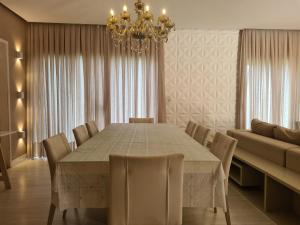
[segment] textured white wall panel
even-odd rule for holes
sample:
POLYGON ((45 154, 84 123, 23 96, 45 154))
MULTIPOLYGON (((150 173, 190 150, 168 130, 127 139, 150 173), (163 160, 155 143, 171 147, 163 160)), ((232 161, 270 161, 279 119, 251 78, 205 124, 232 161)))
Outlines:
POLYGON ((234 127, 235 119, 236 79, 237 51, 238 45, 238 31, 189 30, 178 30, 170 34, 169 40, 165 47, 166 94, 167 100, 167 121, 174 124, 184 128, 189 119, 210 128, 214 131, 219 131, 223 132, 234 127))

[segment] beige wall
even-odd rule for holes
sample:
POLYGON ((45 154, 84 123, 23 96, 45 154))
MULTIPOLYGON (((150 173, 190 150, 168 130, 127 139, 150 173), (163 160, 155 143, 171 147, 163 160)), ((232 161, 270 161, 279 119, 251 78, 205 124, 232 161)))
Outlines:
MULTIPOLYGON (((26 51, 25 47, 26 43, 26 21, 21 18, 15 14, 5 7, 0 3, 0 38, 8 41, 9 49, 9 61, 10 79, 10 83, 11 121, 11 126, 12 130, 26 130, 26 115, 25 100, 17 100, 16 94, 17 90, 20 91, 25 91, 25 75, 26 67, 25 69, 26 51), (15 51, 17 50, 22 51, 24 55, 24 60, 15 60, 15 51)), ((12 135, 11 149, 12 155, 12 160, 26 153, 26 147, 25 140, 19 139, 17 135, 12 135)), ((4 146, 7 152, 7 140, 4 140, 4 146)), ((1 114, 1 109, 0 111, 0 117, 6 117, 6 115, 1 114)), ((2 85, 7 85, 4 83, 0 83, 0 89, 2 85)))
POLYGON ((191 120, 208 127, 215 131, 225 132, 226 130, 234 127, 235 117, 236 81, 236 68, 238 40, 238 31, 189 30, 179 30, 172 33, 165 48, 166 91, 167 103, 167 121, 175 124, 181 127, 185 127, 188 121, 191 120))

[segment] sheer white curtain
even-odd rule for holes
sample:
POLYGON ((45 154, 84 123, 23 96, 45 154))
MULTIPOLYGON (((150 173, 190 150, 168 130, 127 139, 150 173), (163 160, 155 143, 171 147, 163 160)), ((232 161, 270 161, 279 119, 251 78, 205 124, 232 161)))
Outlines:
POLYGON ((60 132, 64 132, 71 143, 74 139, 72 132, 73 128, 90 120, 96 120, 100 129, 112 122, 128 122, 128 116, 141 117, 147 116, 154 117, 159 122, 165 122, 164 64, 163 51, 163 46, 156 46, 152 44, 150 49, 146 55, 136 55, 127 49, 114 47, 104 26, 88 25, 44 24, 31 23, 28 29, 27 92, 27 138, 28 156, 33 157, 43 157, 44 153, 41 144, 42 140, 60 132))
POLYGON ((250 128, 250 123, 253 118, 258 118, 265 121, 281 125, 287 127, 294 128, 295 122, 300 119, 300 31, 266 30, 244 30, 241 34, 240 57, 238 84, 238 102, 237 127, 244 128, 250 128))
POLYGON ((163 61, 163 47, 155 44, 156 43, 151 43, 149 50, 146 54, 136 54, 129 50, 131 46, 124 48, 125 47, 113 47, 111 52, 110 63, 110 70, 111 74, 110 81, 111 107, 111 123, 119 123, 128 122, 129 117, 152 117, 156 119, 154 121, 165 122, 165 115, 164 90, 161 90, 164 84, 162 84, 164 73, 162 65, 158 62, 163 61))
POLYGON ((28 153, 32 158, 45 156, 40 144, 42 140, 60 132, 64 132, 70 141, 74 140, 72 132, 73 128, 90 120, 95 120, 100 128, 110 121, 106 116, 109 111, 109 106, 107 94, 108 90, 104 86, 108 79, 105 70, 105 60, 107 52, 106 47, 106 33, 104 27, 81 25, 35 24, 30 24, 28 32, 28 49, 27 84, 27 122, 28 132, 27 139, 28 153))

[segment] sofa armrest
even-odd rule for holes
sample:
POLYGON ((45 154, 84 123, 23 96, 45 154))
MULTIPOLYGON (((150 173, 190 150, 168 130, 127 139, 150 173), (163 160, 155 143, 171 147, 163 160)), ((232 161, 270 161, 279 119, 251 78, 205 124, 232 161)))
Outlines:
POLYGON ((295 148, 287 150, 286 155, 286 168, 290 169, 296 172, 300 173, 300 146, 299 148, 295 148))

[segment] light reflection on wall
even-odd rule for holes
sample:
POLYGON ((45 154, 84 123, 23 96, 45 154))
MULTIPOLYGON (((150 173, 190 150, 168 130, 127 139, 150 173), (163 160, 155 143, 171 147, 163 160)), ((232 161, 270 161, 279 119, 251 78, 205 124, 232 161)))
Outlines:
POLYGON ((21 82, 17 82, 16 84, 16 88, 17 92, 19 92, 23 91, 22 88, 23 90, 22 85, 22 83, 21 82))
POLYGON ((16 42, 15 45, 15 49, 16 51, 20 51, 21 49, 21 44, 18 42, 16 42))
POLYGON ((20 122, 19 123, 17 126, 17 130, 20 132, 22 132, 24 129, 24 123, 20 122))
MULTIPOLYGON (((18 149, 22 149, 26 148, 26 144, 25 139, 26 138, 25 134, 25 118, 23 117, 20 117, 16 118, 16 126, 18 133, 19 131, 17 144, 16 148, 18 149)), ((18 71, 22 71, 23 69, 23 64, 22 59, 23 61, 23 55, 21 46, 20 42, 16 42, 15 45, 15 50, 17 54, 21 52, 22 57, 20 58, 16 57, 15 60, 15 70, 18 75, 18 71)), ((24 93, 23 93, 23 97, 18 96, 16 100, 16 111, 20 113, 25 111, 24 97, 24 93)), ((22 78, 20 79, 16 79, 16 89, 17 93, 18 93, 24 92, 22 78)))
POLYGON ((25 140, 23 138, 19 138, 17 144, 17 149, 22 148, 26 147, 25 146, 25 140))
POLYGON ((22 99, 17 99, 17 107, 23 107, 23 103, 22 99))

